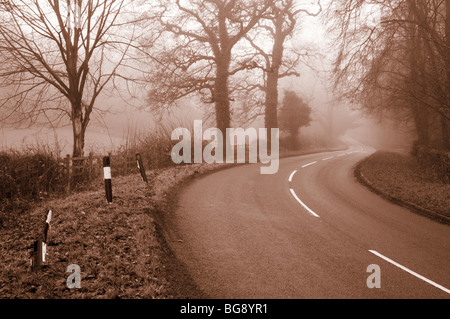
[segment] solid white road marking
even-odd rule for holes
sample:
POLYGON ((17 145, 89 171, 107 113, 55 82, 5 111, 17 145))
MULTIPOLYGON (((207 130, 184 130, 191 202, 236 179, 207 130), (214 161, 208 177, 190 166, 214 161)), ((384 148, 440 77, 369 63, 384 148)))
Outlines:
POLYGON ((320 216, 318 215, 302 202, 298 196, 297 196, 295 192, 291 187, 290 191, 291 193, 298 202, 311 214, 315 217, 319 218, 320 216))
POLYGON ((289 182, 292 182, 294 176, 297 172, 297 170, 296 170, 293 172, 292 173, 289 178, 289 182))
POLYGON ((450 294, 450 289, 448 289, 424 277, 405 267, 386 257, 376 251, 372 250, 368 251, 387 261, 405 271, 428 283, 444 291, 445 292, 450 294))
POLYGON ((309 166, 313 165, 317 163, 317 161, 310 163, 303 166, 301 167, 304 168, 305 168, 309 166))

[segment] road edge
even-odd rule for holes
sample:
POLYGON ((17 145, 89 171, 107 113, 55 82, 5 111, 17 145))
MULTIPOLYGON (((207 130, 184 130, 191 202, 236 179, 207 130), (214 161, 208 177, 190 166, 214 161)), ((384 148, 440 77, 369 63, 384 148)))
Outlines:
POLYGON ((155 213, 153 216, 157 235, 160 243, 165 253, 164 256, 166 272, 166 277, 170 283, 170 291, 175 299, 209 299, 207 295, 195 282, 187 269, 187 267, 182 261, 178 259, 170 243, 177 233, 173 228, 174 222, 173 220, 175 211, 178 207, 179 198, 183 190, 190 184, 196 180, 219 171, 232 168, 242 164, 225 164, 203 172, 195 172, 183 178, 175 185, 168 190, 166 199, 155 208, 155 213))
POLYGON ((415 204, 408 201, 403 200, 393 196, 383 191, 378 188, 368 179, 364 175, 362 171, 362 165, 370 157, 366 157, 357 163, 354 169, 354 175, 360 184, 364 186, 374 193, 382 197, 391 202, 400 206, 408 209, 413 212, 421 215, 431 219, 442 224, 450 225, 450 218, 415 204))

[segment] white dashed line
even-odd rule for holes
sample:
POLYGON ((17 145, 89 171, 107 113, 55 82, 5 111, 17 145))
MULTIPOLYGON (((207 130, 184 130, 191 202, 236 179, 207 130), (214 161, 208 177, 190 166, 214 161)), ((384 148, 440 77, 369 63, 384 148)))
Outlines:
POLYGON ((330 157, 329 157, 322 159, 322 161, 326 161, 334 158, 334 156, 330 157))
POLYGON ((297 172, 297 170, 296 170, 293 172, 292 173, 289 178, 289 182, 292 182, 294 176, 297 172))
POLYGON ((310 163, 303 166, 301 167, 304 168, 305 168, 309 166, 313 165, 317 163, 317 161, 310 163))
POLYGON ((448 289, 424 277, 401 265, 392 260, 373 250, 369 250, 369 252, 370 252, 394 265, 403 270, 424 281, 440 289, 449 294, 450 294, 450 289, 448 289))
POLYGON ((290 191, 291 193, 298 202, 311 214, 315 217, 319 218, 320 216, 318 215, 302 202, 299 197, 298 197, 293 189, 290 189, 290 191))

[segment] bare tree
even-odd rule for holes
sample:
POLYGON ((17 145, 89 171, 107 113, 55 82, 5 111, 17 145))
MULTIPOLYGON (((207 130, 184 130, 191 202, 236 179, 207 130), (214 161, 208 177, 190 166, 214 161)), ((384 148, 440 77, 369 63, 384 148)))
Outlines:
MULTIPOLYGON (((73 156, 82 156, 84 151, 85 133, 98 98, 110 81, 121 76, 119 68, 126 64, 127 57, 135 37, 132 24, 128 20, 131 12, 124 13, 126 7, 132 8, 133 0, 62 0, 12 0, 2 2, 0 12, 1 17, 0 32, 0 57, 6 62, 1 64, 0 69, 1 88, 3 92, 0 106, 3 112, 3 121, 27 121, 32 124, 44 117, 51 121, 54 125, 69 118, 73 131, 73 156)), ((125 71, 122 78, 127 78, 125 71)))
POLYGON ((200 94, 203 102, 214 103, 217 127, 224 132, 231 124, 231 105, 230 78, 239 72, 254 67, 253 56, 244 52, 238 53, 232 52, 244 36, 257 24, 269 7, 270 0, 206 0, 202 1, 192 0, 175 0, 171 1, 160 1, 158 13, 154 15, 164 30, 159 39, 163 41, 161 52, 157 57, 158 61, 155 65, 156 71, 149 80, 152 88, 149 94, 149 102, 153 105, 153 109, 160 110, 166 108, 182 98, 194 94, 200 94))
POLYGON ((304 53, 293 50, 286 55, 285 43, 287 39, 293 36, 299 14, 302 13, 312 16, 317 16, 322 10, 321 1, 317 1, 318 10, 314 13, 302 8, 297 8, 295 0, 274 0, 265 16, 260 21, 252 34, 246 35, 246 39, 262 58, 262 62, 260 68, 263 72, 264 84, 258 87, 265 92, 265 128, 278 128, 278 83, 281 78, 292 76, 301 76, 296 70, 301 58, 304 53), (271 48, 269 52, 265 47, 268 40, 271 44, 271 48))
POLYGON ((449 149, 448 127, 450 104, 448 85, 450 80, 447 35, 449 15, 447 11, 450 1, 390 0, 378 1, 343 0, 334 2, 333 12, 335 21, 338 21, 335 30, 339 32, 341 48, 337 57, 335 70, 337 87, 349 98, 356 102, 360 102, 366 110, 377 111, 388 111, 392 114, 409 116, 415 123, 419 143, 430 144, 429 135, 437 126, 441 126, 440 138, 442 147, 449 149))

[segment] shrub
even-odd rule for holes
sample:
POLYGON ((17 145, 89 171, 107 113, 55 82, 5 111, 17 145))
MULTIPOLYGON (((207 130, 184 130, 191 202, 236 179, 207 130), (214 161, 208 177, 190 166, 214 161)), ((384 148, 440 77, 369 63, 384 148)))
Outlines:
POLYGON ((450 152, 446 151, 433 149, 420 145, 415 141, 411 153, 416 159, 420 165, 426 172, 434 177, 439 180, 445 183, 450 183, 450 152))

